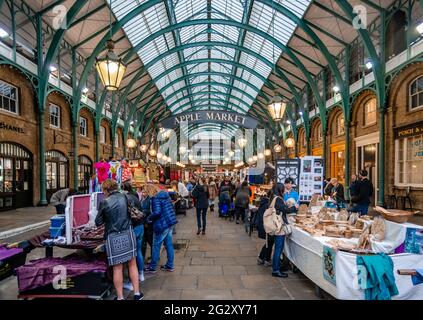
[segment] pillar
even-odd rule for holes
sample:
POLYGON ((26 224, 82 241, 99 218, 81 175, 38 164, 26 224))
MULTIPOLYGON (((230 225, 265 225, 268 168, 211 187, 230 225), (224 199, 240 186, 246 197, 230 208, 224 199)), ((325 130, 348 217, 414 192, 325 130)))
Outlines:
POLYGON ((39 205, 44 206, 48 204, 46 197, 46 193, 47 181, 46 176, 45 153, 45 111, 43 107, 41 107, 38 113, 39 121, 38 127, 39 129, 39 167, 40 183, 39 187, 40 191, 40 196, 39 205))
POLYGON ((378 206, 383 206, 385 202, 385 120, 386 108, 382 107, 379 111, 379 137, 378 172, 378 188, 379 190, 377 202, 378 206))
POLYGON ((78 143, 77 138, 78 140, 78 131, 79 125, 78 121, 74 120, 72 126, 72 135, 73 155, 73 187, 76 191, 78 188, 78 143))

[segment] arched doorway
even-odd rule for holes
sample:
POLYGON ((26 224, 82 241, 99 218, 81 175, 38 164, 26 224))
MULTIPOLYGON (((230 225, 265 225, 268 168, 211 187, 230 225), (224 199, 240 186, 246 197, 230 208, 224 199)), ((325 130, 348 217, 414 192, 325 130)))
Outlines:
POLYGON ((93 170, 93 166, 92 162, 87 156, 81 155, 78 158, 78 191, 85 193, 89 193, 89 183, 93 170))
POLYGON ((46 166, 47 195, 47 201, 51 198, 52 194, 61 189, 68 188, 69 185, 68 180, 68 176, 69 168, 68 160, 64 154, 59 151, 52 150, 45 152, 46 166))
POLYGON ((22 146, 12 143, 0 143, 0 211, 22 207, 28 206, 32 206, 33 195, 32 186, 33 167, 32 162, 32 155, 22 146))

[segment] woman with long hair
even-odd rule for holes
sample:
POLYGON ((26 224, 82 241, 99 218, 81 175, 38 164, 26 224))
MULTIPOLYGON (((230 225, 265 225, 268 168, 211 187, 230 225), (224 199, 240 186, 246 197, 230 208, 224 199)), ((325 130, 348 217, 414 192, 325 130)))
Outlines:
MULTIPOLYGON (((288 224, 287 214, 296 212, 298 208, 298 204, 292 207, 288 207, 283 199, 284 195, 284 185, 277 182, 269 192, 269 204, 276 198, 275 203, 275 207, 277 215, 282 215, 282 218, 285 223, 288 224)), ((273 255, 272 268, 272 276, 277 277, 284 278, 288 277, 288 274, 280 271, 281 265, 280 258, 284 247, 285 235, 281 234, 282 235, 274 235, 274 243, 275 247, 273 255)))
POLYGON ((107 178, 102 184, 102 188, 105 198, 100 204, 97 216, 95 220, 96 226, 105 225, 105 231, 104 235, 106 242, 106 251, 109 265, 113 267, 113 280, 117 295, 117 300, 124 300, 123 293, 123 264, 128 262, 130 280, 134 289, 134 300, 141 300, 144 296, 139 289, 139 276, 136 259, 136 244, 135 235, 132 228, 131 219, 128 208, 128 202, 124 194, 120 193, 116 181, 107 178))
POLYGON ((198 228, 197 235, 199 235, 201 231, 204 236, 206 227, 206 216, 209 203, 208 204, 209 194, 208 189, 206 185, 204 185, 203 180, 200 178, 197 185, 193 188, 192 195, 196 199, 195 207, 196 205, 197 220, 197 224, 198 228))

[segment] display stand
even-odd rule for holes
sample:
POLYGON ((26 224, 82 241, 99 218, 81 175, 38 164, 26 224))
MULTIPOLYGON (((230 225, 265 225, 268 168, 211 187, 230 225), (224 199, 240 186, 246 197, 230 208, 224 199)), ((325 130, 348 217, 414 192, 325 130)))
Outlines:
POLYGON ((310 156, 306 156, 301 158, 301 167, 299 185, 299 202, 310 202, 314 194, 323 195, 323 186, 324 168, 323 164, 324 162, 321 157, 310 156))
POLYGON ((290 178, 294 180, 294 187, 299 185, 300 167, 300 160, 298 159, 279 159, 281 160, 276 160, 276 183, 280 183, 282 184, 284 183, 286 178, 290 178))

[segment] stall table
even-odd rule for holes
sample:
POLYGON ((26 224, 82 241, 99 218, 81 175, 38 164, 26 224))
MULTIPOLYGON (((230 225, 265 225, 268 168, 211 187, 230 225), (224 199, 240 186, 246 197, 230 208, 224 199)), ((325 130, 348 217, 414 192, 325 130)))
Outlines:
MULTIPOLYGON (((358 254, 337 250, 335 256, 335 284, 324 277, 324 269, 323 254, 325 246, 329 246, 326 241, 335 238, 313 236, 301 229, 294 226, 292 234, 286 238, 284 252, 287 257, 298 269, 321 289, 338 299, 364 299, 364 290, 360 290, 358 284, 356 259, 358 254)), ((403 275, 399 275, 397 271, 400 269, 423 269, 423 255, 407 253, 391 254, 394 265, 394 275, 399 294, 391 298, 395 300, 412 299, 423 299, 423 284, 417 285, 413 285, 411 276, 403 275)), ((407 223, 403 224, 397 224, 386 220, 387 236, 393 230, 397 233, 405 233, 408 228, 423 229, 423 227, 407 223)), ((382 242, 377 246, 391 245, 396 247, 400 246, 399 242, 400 236, 390 244, 382 242)), ((343 239, 341 240, 357 242, 358 239, 343 239)))

